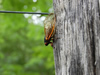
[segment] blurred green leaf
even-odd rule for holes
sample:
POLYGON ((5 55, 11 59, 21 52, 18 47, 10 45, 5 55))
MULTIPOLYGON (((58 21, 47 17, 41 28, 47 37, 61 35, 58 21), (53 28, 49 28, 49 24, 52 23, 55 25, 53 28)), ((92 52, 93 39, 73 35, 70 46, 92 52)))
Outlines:
MULTIPOLYGON (((49 45, 47 48, 44 44, 44 28, 42 23, 38 23, 36 24, 32 18, 33 18, 33 14, 31 15, 27 14, 26 18, 24 14, 11 14, 3 13, 1 14, 0 15, 0 75, 54 75, 54 64, 53 51, 51 46, 49 45)), ((1 0, 0 3, 0 10, 18 11, 22 11, 39 12, 52 12, 51 10, 53 5, 52 2, 52 0, 36 0, 36 2, 33 0, 1 0)), ((38 18, 44 17, 40 15, 35 21, 39 22, 38 19, 40 20, 42 20, 38 18)))

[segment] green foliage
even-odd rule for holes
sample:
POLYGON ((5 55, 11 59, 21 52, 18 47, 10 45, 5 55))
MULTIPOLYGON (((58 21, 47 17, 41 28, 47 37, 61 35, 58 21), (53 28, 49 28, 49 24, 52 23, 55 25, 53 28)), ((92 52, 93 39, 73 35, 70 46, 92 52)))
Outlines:
MULTIPOLYGON (((30 20, 32 21, 32 15, 28 15, 30 16, 27 18, 22 14, 9 14, 5 13, 7 14, 0 14, 0 75, 54 75, 54 66, 53 51, 51 46, 46 47, 45 45, 44 47, 44 28, 43 26, 39 24, 35 25, 33 22, 29 22, 30 20)), ((38 0, 35 2, 32 1, 34 0, 0 0, 0 10, 4 10, 19 11, 32 11, 36 12, 38 11, 45 12, 49 12, 49 9, 52 8, 52 0, 38 0)))

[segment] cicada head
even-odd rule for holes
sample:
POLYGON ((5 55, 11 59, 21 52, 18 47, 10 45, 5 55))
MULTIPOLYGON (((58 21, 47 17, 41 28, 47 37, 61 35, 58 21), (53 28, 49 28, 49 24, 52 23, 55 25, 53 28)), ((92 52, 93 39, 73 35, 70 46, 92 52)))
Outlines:
POLYGON ((46 40, 45 36, 44 38, 44 42, 47 47, 50 42, 50 40, 46 40))

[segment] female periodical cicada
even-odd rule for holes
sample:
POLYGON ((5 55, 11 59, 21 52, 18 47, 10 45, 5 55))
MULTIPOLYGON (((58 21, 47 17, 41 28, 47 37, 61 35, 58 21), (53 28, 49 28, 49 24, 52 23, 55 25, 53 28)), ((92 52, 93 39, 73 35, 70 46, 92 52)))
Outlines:
POLYGON ((45 35, 44 40, 45 45, 48 46, 50 43, 52 47, 53 45, 53 37, 55 33, 55 15, 52 13, 48 15, 44 21, 44 31, 45 35))

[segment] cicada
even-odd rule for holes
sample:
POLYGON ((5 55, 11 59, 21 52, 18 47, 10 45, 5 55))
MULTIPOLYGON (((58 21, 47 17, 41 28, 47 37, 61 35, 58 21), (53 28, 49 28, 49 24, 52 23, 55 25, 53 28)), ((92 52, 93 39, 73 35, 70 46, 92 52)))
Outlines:
POLYGON ((53 46, 53 43, 52 39, 53 41, 53 37, 55 33, 55 15, 52 13, 48 15, 44 21, 44 31, 45 35, 44 40, 45 45, 48 46, 48 44, 52 44, 50 45, 53 46))

